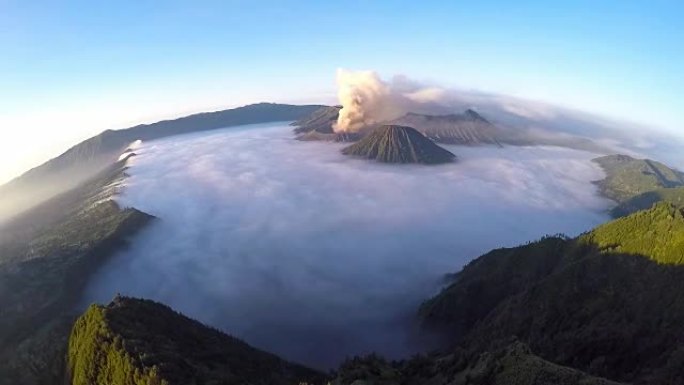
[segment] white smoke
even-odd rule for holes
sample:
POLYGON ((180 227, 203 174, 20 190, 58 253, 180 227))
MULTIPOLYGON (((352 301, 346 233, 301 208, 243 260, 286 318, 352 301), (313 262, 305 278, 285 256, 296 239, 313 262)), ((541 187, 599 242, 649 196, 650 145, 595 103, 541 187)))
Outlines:
POLYGON ((447 91, 437 87, 425 87, 402 76, 398 76, 387 82, 382 80, 375 71, 352 71, 338 68, 337 74, 338 96, 339 102, 342 106, 337 123, 334 127, 335 132, 356 132, 365 127, 398 118, 409 112, 421 111, 427 107, 445 100, 447 91))

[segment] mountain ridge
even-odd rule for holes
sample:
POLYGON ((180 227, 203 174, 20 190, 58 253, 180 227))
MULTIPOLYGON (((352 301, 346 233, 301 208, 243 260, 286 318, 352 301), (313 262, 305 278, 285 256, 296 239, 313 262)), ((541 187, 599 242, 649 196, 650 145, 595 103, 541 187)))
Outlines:
POLYGON ((0 221, 10 218, 29 208, 58 194, 75 187, 116 161, 123 151, 135 140, 151 140, 169 136, 247 124, 296 120, 320 108, 320 105, 293 105, 269 103, 259 103, 226 110, 195 114, 184 117, 147 124, 142 124, 119 130, 106 130, 73 146, 60 155, 40 165, 29 170, 0 187, 0 221))
POLYGON ((152 301, 118 296, 107 306, 93 305, 75 322, 69 340, 66 382, 75 385, 106 384, 164 384, 168 385, 203 384, 295 384, 322 382, 323 374, 296 364, 289 363, 272 354, 253 348, 242 341, 206 326, 179 313, 166 306, 152 301))
POLYGON ((684 217, 680 209, 666 203, 659 203, 652 208, 609 222, 573 239, 562 236, 551 236, 518 247, 496 249, 468 263, 441 293, 424 303, 419 312, 424 325, 430 329, 443 331, 454 343, 476 350, 489 349, 492 343, 514 335, 544 359, 613 380, 643 384, 684 384, 684 351, 681 347, 681 326, 684 321, 684 266, 680 248, 684 233, 684 217))
POLYGON ((672 203, 684 202, 684 173, 669 167, 662 163, 649 159, 638 159, 624 154, 615 154, 592 159, 592 161, 600 166, 606 174, 605 178, 593 183, 599 187, 600 194, 618 203, 612 210, 610 214, 614 217, 621 217, 640 210, 648 209, 655 203, 663 200, 672 203))

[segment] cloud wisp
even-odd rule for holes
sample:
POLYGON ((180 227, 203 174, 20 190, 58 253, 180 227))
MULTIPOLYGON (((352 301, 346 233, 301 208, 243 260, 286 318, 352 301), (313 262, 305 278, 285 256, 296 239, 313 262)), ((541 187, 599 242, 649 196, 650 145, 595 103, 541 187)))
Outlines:
POLYGON ((457 271, 463 264, 492 248, 515 245, 552 233, 578 234, 607 219, 608 202, 597 196, 591 181, 602 178, 602 171, 589 161, 591 153, 552 147, 448 147, 461 161, 439 167, 383 165, 340 155, 341 144, 293 141, 289 126, 278 124, 222 130, 143 143, 136 152, 121 202, 161 218, 140 235, 130 249, 116 256, 95 275, 87 291, 86 301, 107 301, 117 292, 160 300, 191 316, 284 357, 321 368, 331 367, 348 356, 374 351, 396 358, 419 350, 409 327, 418 305, 437 290, 445 274, 457 271))

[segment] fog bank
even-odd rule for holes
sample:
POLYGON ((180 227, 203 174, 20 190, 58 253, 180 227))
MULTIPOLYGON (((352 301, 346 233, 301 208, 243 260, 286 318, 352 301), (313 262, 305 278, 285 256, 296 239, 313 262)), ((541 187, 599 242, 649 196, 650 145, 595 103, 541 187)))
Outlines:
POLYGON ((130 249, 116 256, 92 279, 85 300, 107 302, 116 292, 155 299, 260 347, 294 360, 318 367, 331 367, 347 356, 373 351, 395 358, 416 350, 406 329, 419 303, 437 290, 445 274, 457 271, 463 264, 494 247, 517 245, 553 232, 575 235, 607 219, 609 202, 599 197, 590 181, 602 178, 602 171, 589 161, 594 154, 554 147, 474 147, 444 146, 459 157, 460 162, 439 166, 384 165, 341 156, 342 144, 293 141, 290 126, 278 124, 228 129, 143 143, 132 160, 126 189, 119 201, 161 218, 138 237, 130 249))

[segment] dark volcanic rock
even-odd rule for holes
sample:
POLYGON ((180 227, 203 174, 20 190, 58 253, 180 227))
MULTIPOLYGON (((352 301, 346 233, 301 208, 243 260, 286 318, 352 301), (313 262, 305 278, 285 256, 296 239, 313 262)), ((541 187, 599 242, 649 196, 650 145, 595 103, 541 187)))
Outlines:
POLYGON ((388 163, 415 163, 432 164, 447 163, 455 160, 455 155, 439 146, 411 127, 392 125, 385 125, 376 129, 360 141, 342 150, 343 154, 362 157, 388 163))

